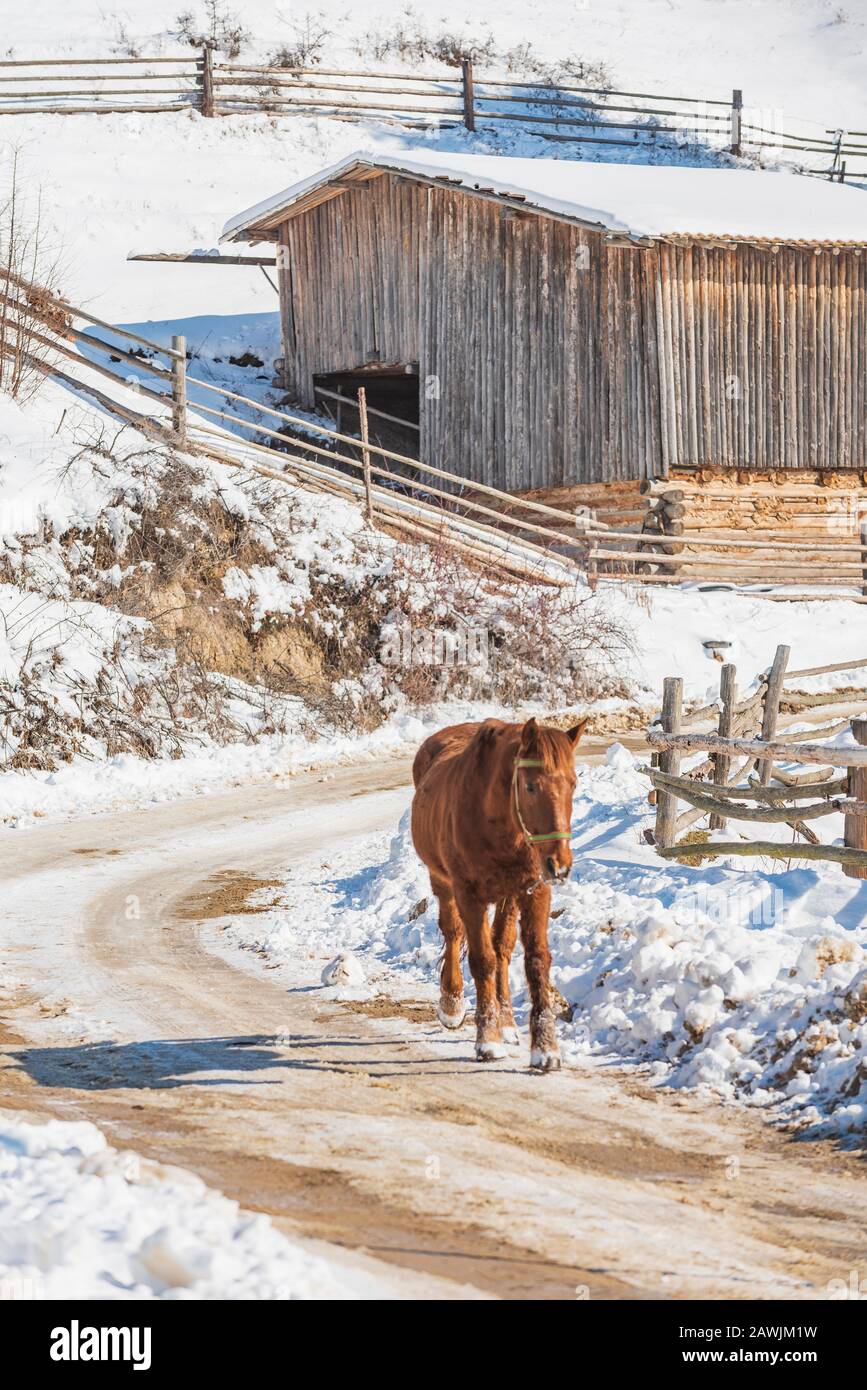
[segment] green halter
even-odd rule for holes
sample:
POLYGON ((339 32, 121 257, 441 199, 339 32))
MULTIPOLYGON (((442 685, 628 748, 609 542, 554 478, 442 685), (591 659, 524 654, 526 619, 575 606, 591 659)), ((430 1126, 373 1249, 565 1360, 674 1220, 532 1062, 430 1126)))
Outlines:
POLYGON ((523 819, 520 808, 518 792, 518 769, 522 767, 541 767, 545 765, 543 760, 522 758, 518 757, 515 761, 512 782, 514 797, 515 812, 526 842, 529 845, 550 840, 567 840, 571 838, 571 831, 557 831, 539 834, 531 834, 523 819))

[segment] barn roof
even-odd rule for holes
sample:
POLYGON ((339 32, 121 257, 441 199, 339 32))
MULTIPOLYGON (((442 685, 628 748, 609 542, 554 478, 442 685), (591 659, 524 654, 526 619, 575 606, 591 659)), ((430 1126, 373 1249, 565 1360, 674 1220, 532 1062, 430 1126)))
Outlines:
POLYGON ((385 172, 395 172, 414 180, 457 185, 474 194, 533 210, 637 242, 649 239, 723 240, 836 246, 867 245, 867 194, 860 189, 790 173, 747 170, 595 163, 567 160, 483 156, 425 150, 417 153, 357 152, 229 219, 222 233, 223 241, 253 241, 267 239, 282 221, 343 192, 347 184, 362 183, 385 172))

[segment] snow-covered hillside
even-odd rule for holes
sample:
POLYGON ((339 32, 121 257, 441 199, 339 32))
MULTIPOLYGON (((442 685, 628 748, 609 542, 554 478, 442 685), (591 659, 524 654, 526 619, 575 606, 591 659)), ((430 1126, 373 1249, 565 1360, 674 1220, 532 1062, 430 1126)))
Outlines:
MULTIPOLYGON (((3 116, 0 146, 4 158, 16 146, 31 200, 40 189, 52 241, 62 259, 66 295, 114 321, 173 320, 195 315, 247 315, 275 310, 274 292, 257 269, 125 263, 129 251, 174 251, 213 247, 227 218, 362 146, 395 152, 421 148, 589 160, 646 159, 647 152, 544 142, 527 126, 500 125, 495 131, 410 131, 372 121, 360 124, 315 117, 232 116, 209 120, 192 111, 170 115, 3 116)), ((519 3, 478 8, 471 21, 454 6, 423 15, 372 0, 347 20, 343 7, 326 0, 308 14, 284 13, 255 0, 242 8, 241 28, 249 34, 239 60, 261 59, 302 32, 325 33, 313 59, 323 65, 430 69, 431 61, 413 55, 412 34, 460 36, 511 56, 517 77, 543 63, 562 63, 572 54, 607 67, 612 84, 639 92, 667 91, 726 100, 735 85, 765 111, 764 126, 808 118, 819 136, 838 126, 867 129, 867 101, 864 94, 865 14, 835 1, 729 0, 722 8, 712 0, 621 0, 606 6, 575 5, 572 0, 545 0, 529 17, 519 3), (382 50, 381 37, 405 36, 404 51, 382 50)), ((18 10, 4 23, 5 54, 16 59, 62 54, 193 53, 178 36, 178 3, 160 0, 143 14, 89 0, 18 10)), ((692 149, 649 156, 693 163, 702 156, 692 149)), ((217 11, 232 15, 229 1, 217 11)))
MULTIPOLYGON (((60 385, 48 382, 26 406, 4 398, 0 418, 0 692, 4 704, 0 812, 8 824, 169 796, 342 758, 413 747, 433 722, 581 705, 606 715, 656 708, 664 675, 683 673, 687 700, 715 699, 719 670, 703 643, 724 638, 744 680, 769 666, 778 642, 788 642, 799 666, 864 657, 863 609, 847 602, 778 603, 716 589, 653 592, 605 584, 592 596, 582 583, 560 595, 502 582, 483 583, 466 566, 366 528, 357 506, 173 454, 60 385), (474 659, 438 667, 412 645, 421 636, 452 631, 456 610, 482 639, 474 659)), ((858 685, 866 673, 855 671, 845 681, 858 685)))
MULTIPOLYGON (((453 35, 460 44, 503 55, 530 43, 541 57, 558 64, 571 55, 608 67, 613 85, 628 89, 726 98, 734 87, 744 88, 746 100, 830 125, 856 124, 864 110, 864 73, 867 20, 862 5, 841 0, 670 0, 614 0, 602 6, 584 0, 544 0, 530 8, 521 0, 481 0, 471 10, 446 2, 436 7, 365 0, 348 12, 341 0, 317 0, 306 7, 276 7, 268 0, 228 1, 219 8, 247 35, 240 57, 251 61, 298 43, 299 36, 325 34, 314 55, 324 65, 355 66, 380 54, 394 67, 402 34, 409 46, 419 31, 434 40, 453 35)), ((146 9, 95 0, 51 0, 36 7, 20 6, 4 17, 4 51, 14 58, 46 56, 49 34, 52 53, 77 55, 178 52, 181 12, 192 14, 192 30, 208 28, 202 1, 154 0, 146 9)))
MULTIPOLYGON (((716 672, 701 643, 728 638, 731 658, 754 672, 768 666, 778 641, 788 641, 802 664, 864 655, 859 609, 848 604, 776 604, 719 592, 634 593, 605 587, 592 600, 585 591, 560 604, 530 603, 517 591, 483 593, 458 565, 446 578, 423 551, 365 531, 358 509, 174 458, 128 428, 119 435, 98 408, 51 383, 27 406, 4 402, 0 424, 0 527, 4 556, 2 678, 9 697, 2 796, 4 815, 65 812, 98 799, 97 782, 68 775, 64 758, 122 761, 118 784, 134 795, 152 779, 136 770, 148 754, 173 762, 161 786, 180 789, 298 762, 313 732, 332 742, 389 717, 382 738, 416 737, 416 712, 447 695, 481 711, 586 702, 654 704, 665 674, 684 672, 689 696, 703 697, 716 672), (398 680, 376 660, 382 639, 402 616, 425 628, 447 622, 459 595, 472 592, 471 615, 499 644, 499 678, 444 685, 425 671, 398 680), (539 670, 531 651, 570 653, 563 671, 539 670), (212 760, 200 766, 193 753, 219 746, 248 750, 212 760)), ((183 331, 199 370, 259 399, 270 392, 270 363, 279 350, 275 291, 257 268, 127 262, 128 252, 213 248, 228 217, 359 148, 427 155, 441 151, 575 157, 575 151, 505 125, 495 134, 396 128, 303 116, 205 118, 193 111, 158 115, 4 116, 1 157, 17 149, 22 216, 34 215, 39 202, 47 257, 59 261, 59 287, 71 301, 161 341, 183 331), (260 366, 231 365, 248 353, 260 366)), ((612 80, 644 91, 672 85, 698 95, 735 83, 771 83, 768 100, 780 104, 830 91, 843 109, 858 103, 845 78, 858 53, 864 24, 813 0, 798 6, 729 4, 722 24, 717 6, 698 0, 587 9, 546 0, 527 34, 526 12, 514 4, 476 12, 471 24, 456 9, 424 17, 371 3, 349 24, 330 0, 307 23, 254 2, 243 9, 244 57, 266 56, 300 26, 323 34, 316 60, 419 65, 418 37, 457 33, 525 70, 574 55, 607 65, 612 80)), ((52 52, 176 52, 176 8, 159 2, 143 16, 81 0, 56 10, 50 27, 52 52)), ((16 58, 47 54, 45 22, 19 9, 6 26, 7 51, 16 58)), ((782 173, 778 177, 809 192, 810 181, 782 173)), ((703 157, 685 149, 674 156, 691 163, 703 157)), ((613 157, 589 147, 583 159, 613 157)))

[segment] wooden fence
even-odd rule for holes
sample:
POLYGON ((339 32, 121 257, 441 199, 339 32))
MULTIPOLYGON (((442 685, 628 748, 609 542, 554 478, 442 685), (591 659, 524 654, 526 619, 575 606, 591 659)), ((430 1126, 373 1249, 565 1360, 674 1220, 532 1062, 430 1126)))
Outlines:
POLYGON ((831 479, 835 486, 777 478, 774 483, 748 481, 739 476, 732 486, 685 478, 642 482, 644 506, 639 521, 631 526, 601 525, 592 519, 585 534, 592 543, 586 559, 600 581, 629 579, 647 585, 736 582, 744 586, 784 586, 776 598, 791 600, 806 596, 810 584, 857 602, 867 602, 867 496, 860 473, 852 472, 849 488, 839 486, 840 474, 831 479))
POLYGON ((808 693, 787 688, 812 676, 867 668, 867 658, 788 672, 789 647, 778 646, 773 663, 752 692, 739 700, 735 665, 725 664, 721 667, 719 700, 684 713, 682 678, 669 676, 664 682, 661 714, 646 735, 653 751, 650 767, 644 769, 652 784, 650 799, 656 806, 655 828, 647 834, 662 858, 692 861, 727 855, 840 863, 846 876, 867 879, 867 718, 850 716, 867 712, 867 692, 853 700, 851 692, 808 693), (785 825, 793 831, 792 843, 744 838, 728 841, 681 836, 707 817, 710 831, 724 831, 730 820, 753 826, 764 824, 785 825), (844 814, 844 845, 822 844, 811 825, 832 814, 844 814), (827 706, 837 712, 832 722, 806 731, 779 730, 781 718, 800 724, 827 706), (850 728, 858 748, 829 746, 816 740, 833 737, 850 728), (683 772, 682 758, 700 752, 707 756, 683 772), (799 771, 783 770, 779 762, 798 765, 799 771))
POLYGON ((499 567, 555 585, 573 584, 580 575, 591 583, 720 582, 749 586, 761 573, 765 583, 781 586, 770 598, 832 597, 867 603, 867 536, 785 541, 775 536, 689 539, 690 546, 703 541, 713 550, 680 558, 665 554, 672 538, 604 525, 589 507, 569 508, 467 480, 457 474, 380 445, 370 438, 369 418, 395 418, 355 400, 360 433, 334 429, 189 374, 185 341, 178 336, 170 348, 99 318, 13 276, 0 265, 0 352, 10 355, 23 346, 37 367, 90 391, 79 375, 84 369, 128 388, 130 367, 153 383, 135 382, 137 395, 161 410, 160 416, 136 414, 135 424, 168 432, 175 442, 189 448, 240 452, 259 471, 291 469, 294 481, 302 477, 311 485, 362 499, 369 517, 422 537, 477 551, 499 567), (211 401, 188 400, 188 386, 211 401), (682 567, 659 573, 659 567, 683 559, 682 567), (788 588, 796 575, 802 589, 788 588))
POLYGON ((468 58, 457 68, 436 73, 279 67, 217 61, 214 50, 208 47, 170 57, 6 60, 0 62, 0 114, 50 113, 165 112, 195 108, 207 117, 257 113, 325 115, 339 119, 394 122, 404 127, 463 125, 469 129, 495 130, 503 123, 516 123, 546 140, 606 147, 643 147, 698 144, 740 155, 753 154, 793 160, 804 172, 838 180, 867 178, 867 133, 798 120, 783 129, 774 112, 765 116, 744 104, 742 91, 710 98, 555 84, 481 73, 468 58))
POLYGON ((0 265, 0 355, 27 363, 32 369, 54 377, 91 396, 118 417, 194 453, 198 451, 236 468, 246 468, 277 480, 362 501, 369 519, 378 525, 451 548, 511 576, 559 587, 573 586, 583 575, 583 568, 564 542, 563 523, 579 528, 583 519, 543 503, 532 503, 532 520, 509 516, 511 497, 497 489, 474 484, 473 497, 459 495, 465 479, 379 445, 369 439, 366 402, 361 398, 362 437, 348 435, 189 374, 185 339, 176 335, 170 349, 132 331, 111 324, 33 286, 0 265), (151 414, 130 408, 95 388, 86 376, 91 372, 129 390, 129 366, 153 379, 153 385, 132 382, 136 395, 151 404, 151 414), (188 400, 188 387, 224 398, 213 405, 188 400), (114 342, 96 335, 91 329, 108 330, 114 342), (250 431, 268 444, 244 437, 250 431), (253 415, 270 419, 273 424, 261 424, 253 415))

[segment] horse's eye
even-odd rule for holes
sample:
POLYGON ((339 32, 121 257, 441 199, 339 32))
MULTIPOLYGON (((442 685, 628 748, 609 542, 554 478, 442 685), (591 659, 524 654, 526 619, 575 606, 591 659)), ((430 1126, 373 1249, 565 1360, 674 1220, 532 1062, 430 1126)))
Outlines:
POLYGON ((537 786, 535 782, 529 782, 526 784, 526 788, 529 794, 534 795, 537 790, 537 786))

